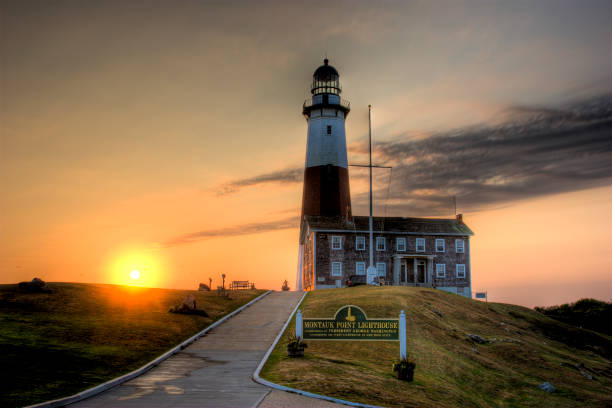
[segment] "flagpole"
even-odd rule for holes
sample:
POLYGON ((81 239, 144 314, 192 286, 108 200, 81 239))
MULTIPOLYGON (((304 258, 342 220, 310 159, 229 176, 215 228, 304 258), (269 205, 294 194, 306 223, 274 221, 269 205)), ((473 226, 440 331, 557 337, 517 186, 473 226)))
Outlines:
MULTIPOLYGON (((369 256, 368 279, 372 274, 374 266, 373 245, 373 203, 372 180, 372 137, 371 114, 371 105, 368 105, 369 134, 369 201, 369 256)), ((371 281, 367 283, 375 283, 371 281)))

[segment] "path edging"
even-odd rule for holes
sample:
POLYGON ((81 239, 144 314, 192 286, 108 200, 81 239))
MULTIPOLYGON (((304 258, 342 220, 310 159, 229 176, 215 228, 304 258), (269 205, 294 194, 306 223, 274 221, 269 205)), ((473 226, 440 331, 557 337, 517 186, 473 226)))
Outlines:
POLYGON ((139 368, 131 372, 73 395, 28 406, 24 408, 52 408, 61 407, 89 398, 121 384, 143 374, 158 365, 166 359, 179 352, 214 328, 274 291, 269 290, 205 328, 177 346, 139 368))
POLYGON ((294 393, 312 398, 324 400, 349 406, 367 408, 382 408, 382 407, 360 403, 339 399, 325 395, 313 393, 306 391, 285 386, 268 381, 260 377, 260 373, 267 360, 279 341, 308 292, 305 292, 287 320, 255 371, 252 377, 255 382, 282 391, 294 393))

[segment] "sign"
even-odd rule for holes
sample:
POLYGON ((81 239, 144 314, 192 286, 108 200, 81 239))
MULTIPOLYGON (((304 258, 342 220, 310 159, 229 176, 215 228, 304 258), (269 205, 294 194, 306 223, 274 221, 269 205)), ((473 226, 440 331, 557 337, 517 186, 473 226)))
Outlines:
POLYGON ((364 311, 356 305, 347 305, 342 307, 338 310, 333 318, 302 318, 302 333, 299 333, 304 340, 332 340, 395 341, 399 340, 400 326, 399 319, 368 319, 364 311))
POLYGON ((486 292, 476 292, 475 295, 476 298, 479 299, 485 299, 486 297, 486 292))

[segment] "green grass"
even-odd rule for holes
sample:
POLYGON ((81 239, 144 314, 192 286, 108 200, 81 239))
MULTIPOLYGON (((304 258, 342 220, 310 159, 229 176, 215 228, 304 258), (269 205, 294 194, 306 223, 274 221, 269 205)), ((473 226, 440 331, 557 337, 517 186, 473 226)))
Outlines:
POLYGON ((399 381, 393 375, 391 366, 399 357, 399 342, 307 341, 306 358, 290 359, 286 355, 287 336, 295 331, 295 321, 291 323, 263 369, 262 377, 287 386, 358 402, 394 407, 601 407, 612 406, 612 338, 592 331, 579 329, 551 319, 535 311, 520 306, 476 301, 437 290, 401 287, 361 287, 324 290, 309 293, 301 307, 304 317, 332 317, 337 309, 346 304, 354 304, 363 308, 369 318, 396 317, 403 308, 407 317, 407 338, 409 358, 416 363, 415 380, 411 383, 399 381), (477 334, 488 339, 496 338, 502 341, 477 346, 465 337, 467 333, 477 334), (546 393, 537 387, 546 380, 558 388, 556 393, 546 393), (581 362, 595 379, 589 380, 572 366, 581 362), (441 318, 433 310, 442 312, 441 318))
POLYGON ((16 285, 0 285, 0 407, 23 406, 70 395, 136 369, 198 332, 215 321, 264 292, 263 290, 241 291, 227 299, 210 292, 142 288, 96 284, 48 283, 53 293, 30 294, 20 293, 16 285), (190 293, 195 296, 198 308, 206 310, 210 317, 167 313, 169 307, 179 302, 190 293))

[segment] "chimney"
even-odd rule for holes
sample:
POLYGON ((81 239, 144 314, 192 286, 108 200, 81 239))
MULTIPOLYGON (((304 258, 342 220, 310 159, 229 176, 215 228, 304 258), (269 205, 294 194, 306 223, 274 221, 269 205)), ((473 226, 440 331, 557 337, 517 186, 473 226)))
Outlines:
POLYGON ((457 223, 462 224, 463 224, 463 214, 458 214, 457 213, 456 218, 457 223))

